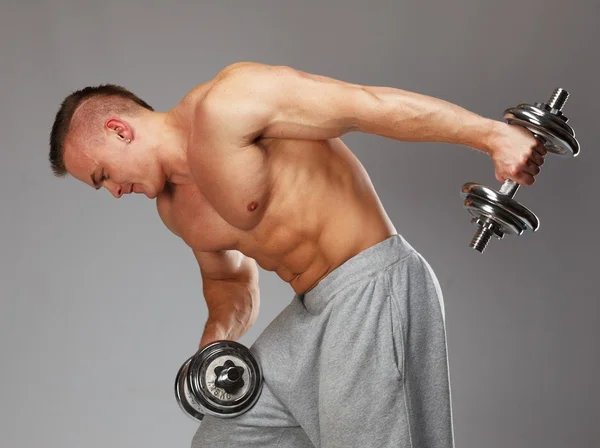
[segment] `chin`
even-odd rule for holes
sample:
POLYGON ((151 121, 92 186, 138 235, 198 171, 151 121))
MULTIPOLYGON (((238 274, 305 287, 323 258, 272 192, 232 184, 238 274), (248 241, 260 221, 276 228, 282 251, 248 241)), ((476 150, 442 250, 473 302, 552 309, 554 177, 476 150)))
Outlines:
POLYGON ((134 184, 133 193, 146 195, 145 196, 150 199, 154 199, 157 197, 157 193, 153 189, 149 189, 146 185, 140 184, 134 184))
POLYGON ((148 198, 150 199, 154 199, 158 196, 157 195, 153 190, 149 190, 146 186, 139 191, 139 194, 143 194, 144 195, 148 198))

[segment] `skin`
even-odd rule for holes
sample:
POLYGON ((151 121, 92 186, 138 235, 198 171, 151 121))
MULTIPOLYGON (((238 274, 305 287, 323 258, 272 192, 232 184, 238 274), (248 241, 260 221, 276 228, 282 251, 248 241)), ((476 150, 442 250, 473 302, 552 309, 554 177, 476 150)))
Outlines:
POLYGON ((100 129, 72 130, 65 144, 65 161, 69 174, 94 188, 90 174, 116 198, 134 191, 156 200, 158 211, 165 225, 192 249, 200 268, 209 315, 199 346, 221 339, 238 339, 255 323, 259 309, 258 266, 275 273, 298 293, 306 292, 339 265, 361 251, 397 233, 383 207, 364 168, 340 138, 350 132, 364 132, 403 141, 452 143, 466 146, 490 154, 498 181, 510 179, 527 186, 532 185, 547 152, 527 130, 483 117, 436 98, 387 87, 362 86, 302 72, 293 68, 241 62, 225 68, 213 79, 194 88, 169 112, 142 111, 134 116, 105 116, 100 129), (101 133, 101 144, 85 145, 85 133, 101 133))

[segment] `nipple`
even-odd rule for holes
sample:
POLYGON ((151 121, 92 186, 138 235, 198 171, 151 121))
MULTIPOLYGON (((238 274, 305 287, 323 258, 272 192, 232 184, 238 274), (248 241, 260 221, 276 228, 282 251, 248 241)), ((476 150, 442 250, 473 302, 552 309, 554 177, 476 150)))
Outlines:
POLYGON ((248 211, 254 211, 258 207, 258 203, 256 201, 252 201, 247 207, 248 211))

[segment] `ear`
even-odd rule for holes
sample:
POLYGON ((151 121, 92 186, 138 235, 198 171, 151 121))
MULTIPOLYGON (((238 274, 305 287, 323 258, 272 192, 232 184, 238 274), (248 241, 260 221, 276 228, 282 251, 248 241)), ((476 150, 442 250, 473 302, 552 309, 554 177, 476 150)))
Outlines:
POLYGON ((133 133, 132 129, 129 124, 122 120, 116 117, 112 117, 107 119, 105 123, 105 127, 108 132, 116 137, 121 140, 126 141, 128 138, 131 142, 133 139, 133 133))

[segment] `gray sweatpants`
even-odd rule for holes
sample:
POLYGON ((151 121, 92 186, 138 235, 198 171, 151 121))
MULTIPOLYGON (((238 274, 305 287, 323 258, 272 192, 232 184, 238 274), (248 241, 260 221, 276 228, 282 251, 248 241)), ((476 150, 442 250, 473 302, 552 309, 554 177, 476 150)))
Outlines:
POLYGON ((264 385, 260 399, 250 411, 233 419, 204 418, 192 442, 194 448, 314 447, 329 448, 377 448, 381 447, 450 448, 454 443, 443 302, 440 286, 429 264, 398 234, 356 255, 333 271, 308 293, 296 295, 290 304, 270 324, 250 348, 263 367, 264 385))

